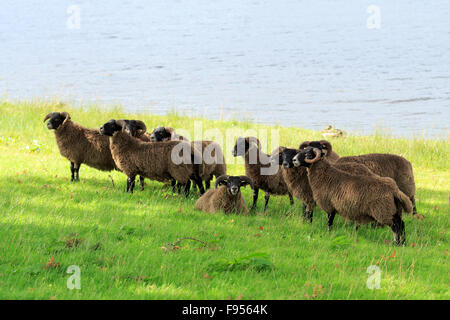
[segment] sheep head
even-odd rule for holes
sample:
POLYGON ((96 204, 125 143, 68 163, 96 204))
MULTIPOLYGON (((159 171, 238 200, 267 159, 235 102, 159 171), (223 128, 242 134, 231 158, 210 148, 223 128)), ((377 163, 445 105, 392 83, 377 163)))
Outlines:
POLYGON ((321 140, 319 141, 306 141, 301 144, 300 143, 299 149, 302 150, 309 146, 320 149, 323 154, 324 152, 324 155, 330 155, 332 151, 332 148, 331 143, 325 140, 321 140))
POLYGON ((173 132, 174 132, 172 128, 160 127, 158 127, 154 129, 150 136, 150 141, 153 142, 157 142, 168 141, 172 139, 173 132))
POLYGON ((221 185, 225 185, 226 186, 228 191, 231 195, 235 196, 240 193, 240 187, 243 187, 249 184, 252 189, 255 187, 252 180, 246 176, 234 176, 222 175, 216 179, 215 188, 216 188, 221 185))
POLYGON ((286 170, 294 167, 293 159, 299 151, 296 149, 281 147, 280 146, 280 151, 278 155, 278 162, 277 164, 281 166, 286 170))
POLYGON ((66 119, 70 119, 70 115, 66 112, 52 112, 48 114, 44 118, 43 122, 44 122, 49 119, 50 119, 47 123, 47 128, 50 130, 56 130, 63 124, 66 119))
POLYGON ((301 166, 307 167, 323 158, 326 155, 318 148, 308 146, 294 156, 293 161, 294 166, 298 167, 301 166))
POLYGON ((122 129, 126 127, 126 122, 123 120, 116 120, 112 119, 110 120, 102 126, 100 128, 100 132, 102 135, 113 136, 114 133, 118 131, 122 131, 122 129))
POLYGON ((244 156, 253 145, 261 149, 261 144, 259 140, 255 137, 248 137, 244 138, 242 137, 238 137, 236 141, 236 143, 232 151, 232 155, 235 157, 240 156, 244 156))

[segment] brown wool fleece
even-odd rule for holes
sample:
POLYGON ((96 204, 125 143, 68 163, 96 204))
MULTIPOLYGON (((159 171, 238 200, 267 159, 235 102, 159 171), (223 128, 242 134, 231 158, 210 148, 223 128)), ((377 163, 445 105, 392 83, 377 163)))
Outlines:
POLYGON ((317 203, 325 212, 330 213, 335 210, 344 218, 358 223, 363 224, 375 221, 382 225, 393 226, 393 217, 396 213, 401 217, 403 211, 408 212, 412 212, 412 204, 408 197, 398 189, 396 182, 390 178, 381 177, 374 175, 355 175, 341 170, 325 158, 321 158, 316 162, 311 164, 308 170, 308 179, 315 199, 317 203))
POLYGON ((192 163, 185 163, 177 164, 173 163, 171 156, 173 148, 181 143, 187 145, 183 147, 191 151, 191 157, 197 158, 196 163, 201 155, 187 143, 178 141, 172 141, 153 143, 147 143, 133 137, 122 131, 114 132, 113 137, 109 137, 110 141, 110 147, 112 156, 118 168, 122 171, 129 177, 140 175, 148 179, 164 182, 173 179, 181 183, 187 183, 195 172, 202 165, 196 165, 192 163))
MULTIPOLYGON (((312 191, 308 181, 307 170, 305 167, 295 167, 287 169, 281 168, 282 175, 284 180, 290 193, 295 197, 301 200, 303 204, 305 204, 308 211, 312 211, 315 207, 315 203, 312 191)), ((339 159, 339 155, 332 150, 327 156, 330 161, 334 161, 339 159)))
POLYGON ((415 195, 415 183, 412 166, 410 162, 401 156, 390 154, 366 154, 366 155, 342 157, 337 160, 336 164, 356 162, 364 165, 374 173, 380 176, 392 178, 397 184, 400 190, 410 198, 415 195))
MULTIPOLYGON (((255 188, 259 188, 268 193, 276 195, 288 195, 288 189, 283 177, 280 167, 275 174, 269 175, 261 175, 261 168, 269 168, 271 165, 270 160, 270 156, 260 150, 260 144, 258 140, 259 147, 251 143, 250 146, 244 157, 245 163, 245 172, 246 176, 252 179, 255 188), (256 164, 250 164, 250 155, 256 154, 256 164)), ((248 138, 245 139, 248 141, 248 138)))
POLYGON ((230 193, 226 186, 223 185, 215 189, 210 189, 197 200, 195 205, 196 209, 209 213, 214 213, 219 211, 223 211, 225 213, 247 213, 248 211, 246 203, 243 197, 241 192, 234 196, 230 193))
POLYGON ((67 118, 66 118, 62 124, 54 131, 57 144, 61 154, 70 161, 76 164, 85 164, 96 169, 106 171, 110 171, 117 168, 111 155, 108 137, 100 134, 99 130, 85 128, 67 118))

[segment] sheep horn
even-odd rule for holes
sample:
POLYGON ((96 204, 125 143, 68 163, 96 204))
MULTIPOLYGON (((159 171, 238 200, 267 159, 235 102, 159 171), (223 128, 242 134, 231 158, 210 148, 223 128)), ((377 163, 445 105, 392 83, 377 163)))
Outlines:
POLYGON ((46 115, 43 121, 44 122, 53 116, 53 114, 57 113, 55 112, 50 112, 50 113, 46 115))
POLYGON ((304 141, 304 142, 300 144, 299 149, 302 150, 308 146, 309 146, 310 142, 311 141, 304 141))
POLYGON ((121 127, 123 129, 125 128, 127 124, 125 120, 115 120, 115 123, 121 127))
POLYGON ((218 177, 215 182, 215 188, 219 187, 217 186, 219 185, 227 180, 229 176, 227 175, 222 175, 218 177))
POLYGON ((135 120, 136 125, 136 129, 138 130, 142 130, 142 133, 145 133, 147 128, 146 127, 145 123, 144 122, 139 120, 135 120))
POLYGON ((321 144, 323 149, 326 150, 326 155, 330 154, 332 151, 332 147, 330 143, 331 142, 329 142, 325 140, 322 140, 318 142, 321 144))
POLYGON ((252 180, 249 177, 245 176, 240 176, 241 182, 241 186, 242 185, 244 186, 248 184, 253 190, 254 188, 254 184, 252 180), (243 181, 244 183, 243 185, 242 183, 243 181))
POLYGON ((306 159, 303 160, 307 163, 311 163, 310 164, 314 163, 318 161, 321 155, 321 150, 317 148, 314 148, 312 149, 315 154, 315 158, 311 159, 304 158, 306 159))
POLYGON ((70 119, 70 115, 66 112, 61 112, 60 114, 66 119, 70 119))

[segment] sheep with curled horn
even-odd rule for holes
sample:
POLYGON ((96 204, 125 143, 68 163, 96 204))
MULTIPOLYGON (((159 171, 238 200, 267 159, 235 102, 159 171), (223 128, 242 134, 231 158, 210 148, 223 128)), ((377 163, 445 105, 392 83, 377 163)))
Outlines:
MULTIPOLYGON (((200 184, 202 184, 198 174, 202 171, 201 156, 190 144, 183 141, 169 141, 161 143, 147 143, 133 137, 122 129, 126 127, 126 121, 112 119, 103 125, 100 129, 100 133, 109 137, 111 153, 114 160, 118 168, 127 175, 127 192, 133 192, 136 175, 162 182, 173 180, 185 186, 185 190, 186 197, 189 193, 190 183, 191 179, 200 184)), ((201 187, 200 191, 203 195, 204 191, 201 187)))
MULTIPOLYGON (((283 147, 279 147, 271 156, 271 161, 282 167, 281 170, 279 170, 290 194, 302 201, 303 205, 303 218, 311 223, 313 218, 314 209, 316 205, 313 196, 307 177, 307 171, 305 167, 295 167, 292 160, 299 151, 296 149, 283 147)), ((334 152, 327 154, 328 158, 334 159, 340 157, 334 152)))
POLYGON ((288 195, 290 200, 290 204, 293 205, 293 199, 283 178, 281 170, 278 170, 278 166, 273 166, 270 155, 262 152, 261 143, 256 137, 238 137, 238 138, 232 152, 233 157, 241 156, 244 158, 245 164, 245 174, 254 181, 253 198, 253 202, 251 210, 255 209, 257 204, 259 189, 265 191, 265 199, 264 212, 267 208, 268 204, 271 195, 288 195))
POLYGON ((248 211, 246 203, 240 189, 243 186, 249 185, 253 189, 254 185, 251 179, 245 176, 236 176, 222 175, 216 179, 215 185, 215 189, 210 189, 196 201, 196 209, 211 213, 222 211, 225 213, 247 213, 248 211))
MULTIPOLYGON (((315 206, 315 202, 307 175, 307 168, 300 166, 296 167, 292 161, 299 151, 298 149, 280 147, 277 153, 272 154, 272 160, 282 167, 282 173, 289 190, 293 196, 299 198, 303 203, 303 218, 311 223, 315 206)), ((348 163, 336 164, 334 161, 340 157, 333 151, 331 153, 321 149, 322 154, 339 169, 346 172, 357 175, 373 176, 377 176, 366 167, 364 165, 357 163, 348 163)), ((303 150, 304 148, 302 143, 299 149, 303 150)), ((331 230, 331 225, 329 225, 329 230, 331 230)))
POLYGON ((394 234, 394 240, 397 245, 405 245, 405 227, 402 218, 402 212, 412 212, 412 204, 410 200, 398 187, 394 180, 390 178, 373 175, 368 176, 352 174, 341 170, 331 163, 319 148, 308 146, 296 155, 293 160, 295 166, 302 166, 308 169, 308 179, 315 201, 327 214, 329 227, 331 227, 335 214, 339 213, 345 219, 361 224, 375 222, 380 226, 390 226, 394 234))
POLYGON ((57 145, 61 155, 70 161, 71 181, 79 181, 79 171, 81 164, 85 164, 96 169, 104 171, 110 171, 117 168, 111 154, 109 146, 109 141, 108 137, 101 135, 99 130, 91 129, 86 128, 72 121, 68 112, 51 112, 44 117, 44 123, 48 120, 47 124, 47 128, 54 131, 57 145))
MULTIPOLYGON (((194 147, 202 154, 203 166, 204 169, 200 177, 205 184, 205 190, 209 190, 211 181, 215 176, 216 180, 220 176, 226 174, 226 164, 222 149, 219 144, 213 141, 203 140, 191 142, 192 147, 194 147)), ((151 142, 157 142, 179 140, 187 141, 189 140, 177 134, 173 128, 167 127, 159 127, 154 129, 150 136, 151 142)))
MULTIPOLYGON (((335 159, 335 164, 342 164, 359 163, 365 166, 374 173, 379 176, 392 178, 397 184, 400 190, 409 197, 413 205, 413 214, 417 213, 415 201, 415 182, 412 165, 408 160, 401 156, 393 154, 384 154, 374 153, 355 156, 348 156, 335 159)), ((332 148, 330 143, 325 140, 319 141, 303 142, 299 149, 303 149, 308 146, 319 148, 320 150, 332 153, 332 148)))

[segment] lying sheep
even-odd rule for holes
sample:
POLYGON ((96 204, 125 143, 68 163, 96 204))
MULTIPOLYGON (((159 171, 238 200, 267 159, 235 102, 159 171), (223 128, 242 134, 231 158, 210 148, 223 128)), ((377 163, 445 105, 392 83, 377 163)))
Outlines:
POLYGON ((211 213, 222 211, 225 213, 247 213, 248 211, 245 201, 240 191, 240 187, 248 185, 253 189, 253 183, 251 179, 245 176, 234 176, 222 175, 216 179, 215 188, 209 190, 196 201, 196 209, 211 213))
MULTIPOLYGON (((207 141, 204 140, 200 141, 194 141, 191 143, 202 155, 204 170, 200 177, 205 183, 205 188, 206 190, 210 188, 210 183, 213 178, 226 174, 226 164, 222 149, 219 144, 213 141, 207 141)), ((187 139, 175 132, 173 128, 167 127, 159 127, 154 129, 150 136, 152 142, 157 142, 179 140, 188 141, 187 139)))
POLYGON ((47 123, 47 128, 54 131, 57 144, 61 155, 70 161, 71 181, 79 181, 79 171, 81 164, 85 164, 96 169, 104 171, 110 171, 117 168, 111 154, 109 146, 109 141, 108 137, 101 135, 99 130, 89 129, 81 126, 71 120, 70 115, 66 112, 51 112, 45 116, 44 121, 50 119, 47 123))
POLYGON ((234 157, 241 156, 244 158, 246 176, 252 179, 254 184, 253 193, 253 203, 251 209, 252 210, 256 208, 259 190, 260 189, 265 190, 265 201, 264 212, 267 208, 271 193, 272 194, 277 195, 289 195, 291 205, 293 205, 293 199, 283 178, 281 170, 277 170, 276 173, 271 173, 269 167, 273 167, 269 156, 261 151, 261 145, 258 139, 254 137, 239 137, 237 140, 232 153, 234 157), (263 169, 267 170, 268 174, 264 174, 263 169))
MULTIPOLYGON (((271 158, 272 162, 283 167, 280 171, 284 181, 290 194, 302 201, 303 205, 303 218, 311 223, 315 206, 315 202, 313 196, 307 177, 307 170, 303 167, 295 167, 292 161, 293 157, 298 153, 298 150, 284 147, 280 147, 277 151, 272 154, 271 158)), ((333 152, 333 158, 338 157, 337 154, 333 152)))
POLYGON ((295 166, 308 167, 308 179, 314 198, 319 206, 327 213, 328 225, 331 226, 336 212, 346 219, 361 224, 375 222, 381 226, 389 225, 394 233, 395 244, 400 245, 405 245, 405 229, 402 217, 402 212, 412 212, 412 204, 410 200, 398 187, 394 180, 387 177, 356 175, 343 171, 338 168, 328 160, 319 148, 308 146, 296 155, 293 160, 295 166))
MULTIPOLYGON (((190 178, 201 185, 199 174, 202 170, 201 161, 201 155, 188 143, 180 141, 169 141, 161 143, 147 143, 133 137, 122 130, 126 125, 125 121, 115 120, 110 120, 100 128, 101 134, 109 137, 111 153, 114 160, 118 168, 127 175, 127 192, 133 192, 136 174, 157 181, 164 182, 170 180, 174 180, 185 186, 185 191, 186 197, 189 193, 190 183, 190 178)), ((199 192, 203 195, 204 191, 202 187, 199 192)))
MULTIPOLYGON (((335 164, 352 163, 356 162, 364 165, 374 173, 380 176, 392 178, 397 184, 400 190, 409 197, 413 205, 413 214, 417 213, 415 201, 415 183, 413 171, 411 163, 403 157, 392 154, 366 154, 366 155, 342 157, 336 160, 335 164)), ((309 145, 309 146, 316 147, 322 150, 327 150, 327 152, 332 152, 331 145, 328 141, 323 140, 319 141, 306 142, 301 145, 300 149, 302 149, 309 145)))

